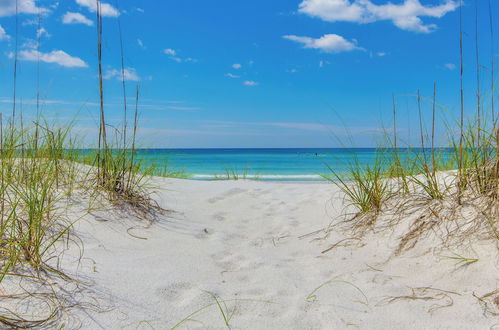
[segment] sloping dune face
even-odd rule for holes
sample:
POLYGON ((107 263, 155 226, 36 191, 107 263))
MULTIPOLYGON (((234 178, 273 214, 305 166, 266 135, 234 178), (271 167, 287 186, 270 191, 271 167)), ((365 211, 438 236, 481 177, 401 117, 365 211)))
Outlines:
POLYGON ((331 228, 347 210, 344 199, 335 186, 322 183, 283 183, 244 181, 205 182, 157 178, 155 183, 165 188, 155 198, 168 212, 158 215, 153 223, 142 222, 126 212, 98 210, 86 215, 77 225, 76 230, 84 244, 84 257, 79 258, 80 249, 70 248, 64 258, 64 269, 91 282, 88 294, 98 301, 98 309, 75 308, 66 324, 77 324, 87 328, 138 328, 219 329, 229 327, 233 329, 333 329, 353 327, 367 329, 437 329, 489 328, 496 323, 497 306, 495 302, 497 250, 489 240, 453 250, 436 249, 437 241, 422 240, 408 252, 394 257, 403 228, 370 232, 360 239, 347 231, 331 228), (448 258, 457 255, 471 258, 464 264, 448 258))

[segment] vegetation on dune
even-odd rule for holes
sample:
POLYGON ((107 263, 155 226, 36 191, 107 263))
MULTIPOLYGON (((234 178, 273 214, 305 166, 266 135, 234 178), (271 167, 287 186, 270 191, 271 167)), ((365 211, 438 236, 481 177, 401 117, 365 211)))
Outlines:
MULTIPOLYGON (((385 131, 386 142, 379 148, 375 163, 364 167, 357 160, 348 164, 348 178, 330 166, 331 175, 326 176, 345 194, 350 206, 354 207, 354 214, 345 221, 363 232, 377 225, 390 227, 404 219, 413 219, 408 231, 401 239, 396 255, 414 246, 418 239, 431 230, 435 233, 440 228, 442 242, 455 242, 461 244, 463 238, 486 237, 499 240, 499 131, 498 118, 494 104, 497 93, 495 89, 494 54, 491 54, 491 65, 487 68, 479 61, 478 32, 475 33, 476 75, 476 102, 474 115, 466 120, 465 111, 463 80, 463 32, 461 27, 459 33, 461 62, 460 69, 460 106, 457 124, 448 125, 447 144, 446 148, 436 147, 436 136, 437 114, 443 108, 437 104, 437 84, 433 84, 433 95, 429 104, 431 108, 431 128, 429 134, 425 126, 424 109, 426 105, 418 89, 417 96, 417 110, 419 121, 420 146, 405 145, 401 150, 400 138, 397 134, 397 110, 395 96, 393 102, 393 132, 385 131), (480 85, 482 67, 491 71, 488 95, 483 94, 483 85, 480 85)), ((490 14, 491 36, 493 33, 492 10, 489 5, 490 14)))
POLYGON ((475 121, 463 129, 463 148, 459 147, 459 143, 451 139, 452 149, 429 148, 409 150, 405 156, 393 149, 387 152, 386 147, 379 151, 378 156, 374 163, 367 166, 354 162, 350 164, 348 177, 330 168, 332 175, 327 177, 344 193, 350 206, 354 207, 354 214, 346 221, 363 232, 377 225, 389 226, 403 219, 415 218, 409 234, 414 235, 417 229, 419 236, 436 226, 448 227, 453 221, 457 227, 445 232, 443 239, 459 242, 459 238, 476 234, 484 234, 488 237, 497 237, 499 213, 499 183, 496 142, 495 134, 488 132, 482 128, 479 132, 475 121), (480 145, 476 144, 480 133, 480 145), (460 219, 464 219, 462 223, 458 224, 460 219))
POLYGON ((151 197, 147 176, 153 170, 143 169, 133 148, 104 148, 97 152, 85 155, 77 148, 71 135, 71 126, 63 128, 51 127, 39 117, 29 126, 20 117, 17 121, 13 115, 11 120, 5 125, 0 121, 0 325, 25 328, 30 327, 50 326, 65 309, 73 306, 59 294, 59 282, 73 282, 78 288, 81 284, 63 273, 59 267, 58 254, 61 246, 69 244, 78 240, 72 233, 72 226, 80 219, 74 217, 75 200, 82 202, 88 201, 87 210, 95 199, 110 204, 127 205, 140 218, 148 217, 152 212, 162 211, 151 197), (46 316, 35 318, 16 312, 16 303, 25 300, 43 305, 40 312, 46 316), (6 288, 19 281, 26 282, 27 292, 10 291, 6 288))
MULTIPOLYGON (((51 129, 37 121, 35 128, 21 129, 12 123, 1 133, 0 180, 0 287, 6 277, 23 279, 28 278, 32 281, 42 281, 53 276, 65 280, 70 279, 58 269, 55 262, 49 262, 54 256, 55 243, 62 240, 70 240, 69 232, 74 220, 67 217, 62 206, 72 195, 79 181, 77 164, 70 160, 75 158, 73 148, 67 148, 68 130, 51 129)), ((0 323, 13 327, 24 327, 37 326, 49 321, 59 313, 62 307, 53 300, 48 304, 52 309, 45 318, 32 320, 8 309, 9 299, 19 299, 21 294, 17 292, 13 294, 1 293, 2 303, 0 307, 0 323)), ((36 292, 29 292, 35 296, 36 292)))
POLYGON ((250 168, 246 167, 241 171, 240 171, 234 168, 225 168, 225 172, 222 174, 215 174, 214 176, 214 180, 232 180, 236 181, 241 180, 257 180, 259 179, 259 175, 255 174, 250 174, 250 168))
MULTIPOLYGON (((33 121, 24 120, 22 112, 17 109, 16 89, 17 73, 17 48, 14 57, 14 90, 12 113, 7 123, 3 122, 0 113, 0 326, 13 328, 49 327, 60 318, 64 311, 78 303, 67 299, 68 291, 61 287, 66 283, 71 283, 80 291, 82 283, 65 274, 59 267, 59 247, 79 241, 72 233, 72 227, 78 219, 71 215, 76 193, 80 202, 88 200, 88 209, 96 198, 109 203, 130 206, 126 209, 135 211, 138 217, 144 218, 161 209, 150 196, 151 190, 146 179, 148 175, 155 173, 155 169, 144 167, 137 155, 136 144, 138 122, 139 90, 137 86, 134 118, 131 135, 127 133, 126 93, 124 96, 124 118, 122 128, 116 129, 112 138, 108 135, 103 96, 102 65, 102 20, 100 2, 97 0, 97 15, 100 106, 99 145, 96 153, 84 154, 78 148, 72 135, 72 126, 62 127, 53 127, 41 118, 40 114, 39 93, 37 92, 37 114, 33 121), (34 308, 27 315, 24 306, 34 308), (40 317, 33 316, 31 312, 39 313, 40 317)), ((123 92, 126 92, 123 61, 123 92)), ((16 33, 16 45, 19 37, 16 33)))

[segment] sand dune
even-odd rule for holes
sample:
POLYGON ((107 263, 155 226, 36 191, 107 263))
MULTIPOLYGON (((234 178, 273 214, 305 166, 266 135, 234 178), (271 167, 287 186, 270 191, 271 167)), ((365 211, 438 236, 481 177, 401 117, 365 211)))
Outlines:
POLYGON ((397 245, 397 232, 388 230, 369 234, 361 240, 350 238, 349 233, 334 229, 326 237, 324 232, 302 236, 327 226, 343 214, 343 199, 334 185, 322 183, 287 183, 240 181, 204 182, 157 178, 155 183, 163 187, 156 197, 162 206, 172 211, 159 216, 151 226, 121 212, 100 210, 85 216, 75 227, 84 245, 83 257, 78 264, 80 250, 72 246, 64 256, 64 269, 90 283, 90 294, 101 310, 73 309, 74 317, 65 321, 68 327, 80 325, 89 329, 169 329, 185 319, 178 329, 226 329, 224 314, 231 329, 482 329, 499 327, 498 306, 486 296, 482 301, 476 298, 498 289, 498 257, 494 242, 484 241, 451 250, 437 250, 427 240, 398 257, 391 258, 397 245), (454 253, 480 259, 467 266, 445 257, 454 253), (320 253, 339 242, 336 247, 325 253, 320 253))

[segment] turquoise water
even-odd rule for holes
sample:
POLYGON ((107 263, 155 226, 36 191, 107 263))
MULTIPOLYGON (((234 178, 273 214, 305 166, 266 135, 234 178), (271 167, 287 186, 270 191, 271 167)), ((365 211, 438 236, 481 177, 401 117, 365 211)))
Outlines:
POLYGON ((330 173, 327 166, 331 166, 336 171, 346 173, 347 165, 357 160, 361 165, 374 163, 377 153, 375 148, 358 148, 352 149, 342 148, 330 149, 146 149, 138 151, 145 165, 154 165, 160 169, 166 166, 169 172, 177 172, 188 174, 188 178, 202 180, 211 180, 226 176, 226 173, 236 173, 239 177, 254 178, 261 180, 282 180, 286 181, 299 180, 324 180, 321 175, 330 173))

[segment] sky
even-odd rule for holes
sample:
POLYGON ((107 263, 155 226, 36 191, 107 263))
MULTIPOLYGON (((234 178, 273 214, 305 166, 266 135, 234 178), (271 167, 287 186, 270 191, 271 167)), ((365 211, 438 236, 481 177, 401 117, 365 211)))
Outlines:
MULTIPOLYGON (((254 0, 219 0, 215 2, 203 0, 102 0, 103 22, 103 58, 105 111, 110 127, 119 127, 123 117, 120 29, 123 47, 129 122, 135 106, 135 90, 140 87, 139 110, 139 143, 145 148, 258 148, 376 146, 383 128, 393 127, 392 99, 397 106, 397 132, 404 143, 417 143, 418 117, 417 92, 420 88, 425 126, 430 118, 433 84, 437 85, 439 136, 443 138, 445 124, 457 118, 459 111, 459 11, 463 15, 464 77, 466 112, 471 116, 475 112, 477 87, 475 33, 478 27, 480 80, 483 109, 490 109, 491 53, 499 63, 497 22, 493 22, 495 51, 492 47, 489 19, 489 0, 465 0, 460 8, 458 0, 254 0)), ((96 0, 17 0, 19 13, 16 18, 16 0, 0 0, 0 110, 6 118, 12 111, 14 81, 13 77, 16 42, 18 49, 16 105, 27 119, 36 114, 36 94, 40 93, 42 114, 47 120, 63 124, 72 122, 83 146, 95 144, 98 124, 99 98, 96 37, 96 0)), ((490 0, 493 16, 499 19, 499 0, 490 0)))

